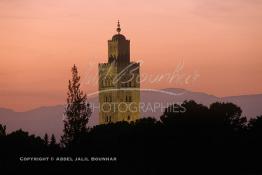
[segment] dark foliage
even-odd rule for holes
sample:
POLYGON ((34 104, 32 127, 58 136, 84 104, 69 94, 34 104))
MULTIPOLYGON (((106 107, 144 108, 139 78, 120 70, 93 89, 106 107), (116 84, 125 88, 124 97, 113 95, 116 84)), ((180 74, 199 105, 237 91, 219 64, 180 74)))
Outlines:
POLYGON ((88 122, 89 118, 91 114, 91 110, 88 103, 87 102, 87 98, 86 96, 80 88, 80 76, 78 75, 78 71, 76 66, 74 65, 72 68, 72 80, 69 80, 68 90, 67 95, 67 104, 64 115, 65 116, 64 125, 64 134, 61 139, 61 143, 65 146, 69 146, 69 144, 75 141, 81 135, 86 132, 86 126, 88 122))
MULTIPOLYGON (((103 172, 107 174, 194 174, 202 173, 209 174, 262 174, 261 160, 262 154, 262 115, 247 122, 245 117, 241 117, 241 109, 232 103, 215 103, 207 107, 192 101, 186 101, 180 105, 173 105, 166 109, 160 121, 150 118, 143 118, 132 123, 124 122, 112 123, 105 125, 97 125, 87 130, 65 148, 58 145, 53 134, 47 145, 45 139, 27 133, 21 130, 8 134, 0 134, 1 155, 0 159, 1 163, 1 169, 5 168, 9 171, 22 170, 26 167, 40 169, 44 171, 49 170, 60 172, 67 172, 72 169, 77 170, 83 169, 87 172, 96 171, 96 173, 103 172), (18 160, 22 156, 35 156, 84 157, 117 157, 117 162, 22 162, 18 160)), ((0 130, 4 127, 0 124, 0 130)))

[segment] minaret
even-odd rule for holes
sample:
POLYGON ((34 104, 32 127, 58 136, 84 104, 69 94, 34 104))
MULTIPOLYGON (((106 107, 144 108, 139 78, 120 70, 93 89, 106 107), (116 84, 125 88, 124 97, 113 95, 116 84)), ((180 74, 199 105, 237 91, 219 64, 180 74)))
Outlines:
POLYGON ((112 122, 123 121, 134 121, 139 118, 140 112, 139 113, 140 93, 140 78, 139 80, 140 72, 140 67, 139 63, 130 62, 130 41, 126 39, 124 35, 120 34, 121 30, 120 26, 120 22, 118 21, 116 30, 117 34, 113 35, 112 39, 108 41, 108 63, 100 63, 98 68, 99 70, 99 123, 104 124, 112 122))
POLYGON ((117 26, 117 30, 116 28, 117 33, 112 38, 112 40, 109 40, 108 43, 108 62, 112 62, 114 61, 118 63, 119 64, 124 63, 129 63, 130 61, 130 41, 126 39, 124 35, 120 34, 121 30, 120 26, 120 22, 118 20, 117 26))

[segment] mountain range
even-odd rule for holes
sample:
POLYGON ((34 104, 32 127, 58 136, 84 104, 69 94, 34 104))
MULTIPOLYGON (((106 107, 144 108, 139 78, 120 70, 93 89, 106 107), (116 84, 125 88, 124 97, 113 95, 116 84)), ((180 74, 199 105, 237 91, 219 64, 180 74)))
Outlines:
MULTIPOLYGON (((204 105, 208 106, 212 103, 217 102, 231 102, 241 107, 242 111, 243 111, 242 115, 247 117, 249 119, 257 116, 262 114, 262 94, 246 95, 234 96, 222 97, 218 97, 204 93, 200 92, 194 92, 182 89, 172 88, 167 89, 155 90, 146 89, 141 91, 141 103, 144 104, 141 113, 141 117, 153 117, 157 119, 161 116, 165 108, 166 107, 173 103, 181 103, 186 100, 193 100, 204 105)), ((63 126, 63 120, 64 118, 63 113, 65 105, 57 105, 53 106, 41 107, 31 110, 23 112, 17 112, 11 109, 0 108, 0 123, 7 126, 7 132, 11 132, 20 128, 27 131, 31 134, 42 136, 46 133, 51 134, 55 134, 57 138, 62 134, 63 126)), ((95 109, 92 114, 88 126, 98 125, 98 111, 99 110, 95 109)), ((91 105, 98 106, 98 96, 92 96, 88 100, 91 105)))

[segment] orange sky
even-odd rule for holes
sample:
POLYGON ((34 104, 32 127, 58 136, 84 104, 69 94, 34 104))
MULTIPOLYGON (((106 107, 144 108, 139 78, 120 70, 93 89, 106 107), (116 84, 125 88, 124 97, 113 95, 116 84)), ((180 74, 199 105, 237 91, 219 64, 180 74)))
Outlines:
POLYGON ((88 93, 97 91, 97 84, 93 81, 90 85, 87 81, 96 76, 98 62, 107 62, 107 40, 115 34, 116 22, 120 19, 123 34, 131 41, 131 59, 136 61, 141 60, 141 74, 154 77, 160 74, 167 74, 175 71, 180 62, 185 64, 179 75, 185 77, 179 82, 169 82, 165 79, 157 83, 143 82, 141 87, 150 88, 158 88, 177 87, 200 92, 221 96, 262 93, 262 1, 258 0, 154 0, 147 1, 133 0, 98 0, 94 1, 80 0, 0 0, 0 106, 22 111, 45 105, 61 104, 65 102, 68 78, 70 78, 70 68, 75 62, 82 76, 84 90, 88 93), (195 80, 185 84, 184 78, 190 76, 196 76, 195 80))

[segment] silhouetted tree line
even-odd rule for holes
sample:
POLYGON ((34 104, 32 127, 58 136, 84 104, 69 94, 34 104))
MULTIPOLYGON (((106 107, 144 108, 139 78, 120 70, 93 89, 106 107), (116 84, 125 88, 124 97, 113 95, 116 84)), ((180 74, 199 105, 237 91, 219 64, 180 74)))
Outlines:
MULTIPOLYGON (((32 135, 24 131, 20 130, 7 134, 5 126, 0 125, 1 167, 11 170, 15 168, 22 168, 23 164, 29 166, 38 167, 37 163, 23 163, 19 161, 19 157, 24 156, 76 156, 117 157, 118 162, 112 162, 80 163, 75 165, 83 168, 90 168, 90 164, 104 165, 111 166, 120 171, 128 170, 129 173, 156 174, 170 171, 174 172, 178 171, 187 172, 199 172, 209 170, 211 174, 218 173, 229 172, 241 174, 254 174, 262 172, 261 160, 262 156, 262 115, 254 118, 247 122, 246 118, 241 116, 242 111, 239 107, 231 103, 212 103, 209 108, 193 101, 186 101, 181 105, 173 105, 167 108, 159 121, 153 118, 143 118, 133 122, 124 122, 112 123, 105 125, 98 125, 88 129, 80 135, 63 146, 59 145, 53 134, 50 138, 47 134, 42 138, 32 135), (182 107, 187 110, 182 111, 182 107)), ((43 166, 57 168, 67 168, 76 164, 62 163, 52 163, 38 163, 43 166)))

